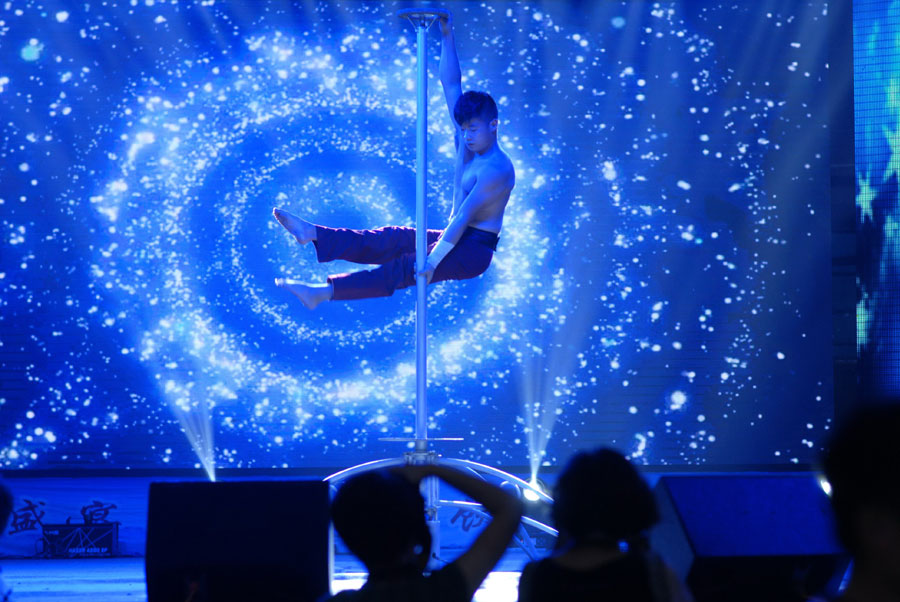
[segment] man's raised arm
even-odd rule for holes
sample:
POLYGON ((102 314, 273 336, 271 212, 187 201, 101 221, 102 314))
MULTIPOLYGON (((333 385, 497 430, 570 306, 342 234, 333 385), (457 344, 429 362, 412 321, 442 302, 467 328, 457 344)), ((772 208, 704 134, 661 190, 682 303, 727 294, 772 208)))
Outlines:
POLYGON ((523 509, 521 501, 498 486, 471 475, 440 465, 414 465, 393 469, 418 485, 423 478, 430 476, 437 477, 481 505, 491 516, 491 520, 467 550, 453 562, 459 569, 467 586, 469 598, 473 595, 503 555, 512 539, 519 525, 523 509))
MULTIPOLYGON (((440 17, 440 24, 442 36, 440 62, 439 66, 440 78, 451 118, 458 132, 459 128, 453 117, 453 110, 457 100, 462 95, 461 80, 461 73, 455 43, 452 25, 452 14, 448 11, 440 11, 446 15, 440 17)), ((457 139, 457 147, 459 142, 457 139)))

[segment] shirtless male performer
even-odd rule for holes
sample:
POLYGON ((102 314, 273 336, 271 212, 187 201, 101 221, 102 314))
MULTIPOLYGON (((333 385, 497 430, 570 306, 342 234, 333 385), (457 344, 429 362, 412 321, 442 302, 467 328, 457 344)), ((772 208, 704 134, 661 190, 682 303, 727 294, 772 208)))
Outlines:
MULTIPOLYGON (((498 240, 505 208, 515 184, 514 166, 497 142, 498 115, 495 101, 487 93, 470 91, 462 94, 461 75, 452 26, 452 15, 447 11, 440 19, 442 46, 440 61, 440 78, 450 113, 457 127, 455 136, 456 154, 452 211, 445 230, 428 230, 427 238, 429 253, 424 274, 428 283, 473 278, 483 273, 489 265, 498 240)), ((276 207, 272 215, 302 244, 313 241, 319 263, 339 259, 362 264, 378 264, 378 268, 329 276, 326 283, 307 283, 285 278, 276 278, 276 285, 289 290, 309 309, 315 309, 321 302, 390 296, 393 291, 415 285, 415 228, 391 226, 370 230, 335 229, 313 224, 276 207)))

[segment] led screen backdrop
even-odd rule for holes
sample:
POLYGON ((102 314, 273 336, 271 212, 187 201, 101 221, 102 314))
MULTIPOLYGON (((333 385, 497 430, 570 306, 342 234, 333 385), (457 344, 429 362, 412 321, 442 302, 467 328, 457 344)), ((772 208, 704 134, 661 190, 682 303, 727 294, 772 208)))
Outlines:
MULTIPOLYGON (((406 290, 384 299, 326 304, 311 313, 272 282, 279 275, 315 280, 357 266, 316 264, 312 249, 298 245, 269 215, 276 205, 325 225, 361 228, 414 222, 415 36, 393 13, 405 4, 386 2, 42 2, 8 1, 0 6, 0 110, 2 114, 0 304, 0 461, 7 468, 338 467, 401 453, 404 445, 378 439, 412 435, 414 384, 414 291, 406 290)), ((465 88, 488 90, 500 105, 500 142, 514 162, 518 177, 493 264, 481 278, 430 288, 429 420, 433 436, 464 436, 464 442, 441 444, 441 452, 508 468, 558 464, 579 448, 610 444, 651 465, 743 465, 807 463, 813 458, 832 417, 830 294, 827 80, 828 9, 824 3, 446 2, 454 12, 465 88)), ((449 213, 453 148, 451 123, 437 78, 438 28, 429 36, 429 226, 442 227, 449 213)))
POLYGON ((900 5, 896 2, 868 0, 854 3, 854 92, 859 274, 857 290, 857 330, 861 389, 872 393, 894 395, 900 393, 900 258, 900 215, 898 211, 898 179, 900 168, 900 33, 900 5))

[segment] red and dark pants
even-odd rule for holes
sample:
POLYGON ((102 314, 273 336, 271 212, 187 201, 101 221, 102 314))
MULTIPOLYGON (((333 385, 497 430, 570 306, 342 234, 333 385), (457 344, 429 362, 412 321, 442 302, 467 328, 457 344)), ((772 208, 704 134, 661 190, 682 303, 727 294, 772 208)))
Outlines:
MULTIPOLYGON (((338 229, 316 226, 317 237, 314 242, 319 262, 342 260, 363 264, 374 264, 380 266, 373 269, 329 276, 328 281, 333 285, 333 300, 346 300, 390 296, 396 290, 415 285, 415 228, 392 226, 369 230, 338 229)), ((478 276, 488 268, 498 240, 498 234, 470 227, 465 230, 457 243, 436 268, 431 282, 468 279, 478 276)), ((428 251, 434 246, 441 234, 442 230, 427 230, 428 251)))

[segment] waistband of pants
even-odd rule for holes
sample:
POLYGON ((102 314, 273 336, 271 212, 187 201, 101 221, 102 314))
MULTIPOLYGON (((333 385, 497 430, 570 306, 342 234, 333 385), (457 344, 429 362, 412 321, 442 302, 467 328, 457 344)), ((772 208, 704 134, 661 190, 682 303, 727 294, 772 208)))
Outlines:
POLYGON ((461 236, 460 241, 467 239, 488 246, 495 252, 499 241, 499 235, 500 234, 479 229, 471 226, 468 226, 461 236))

